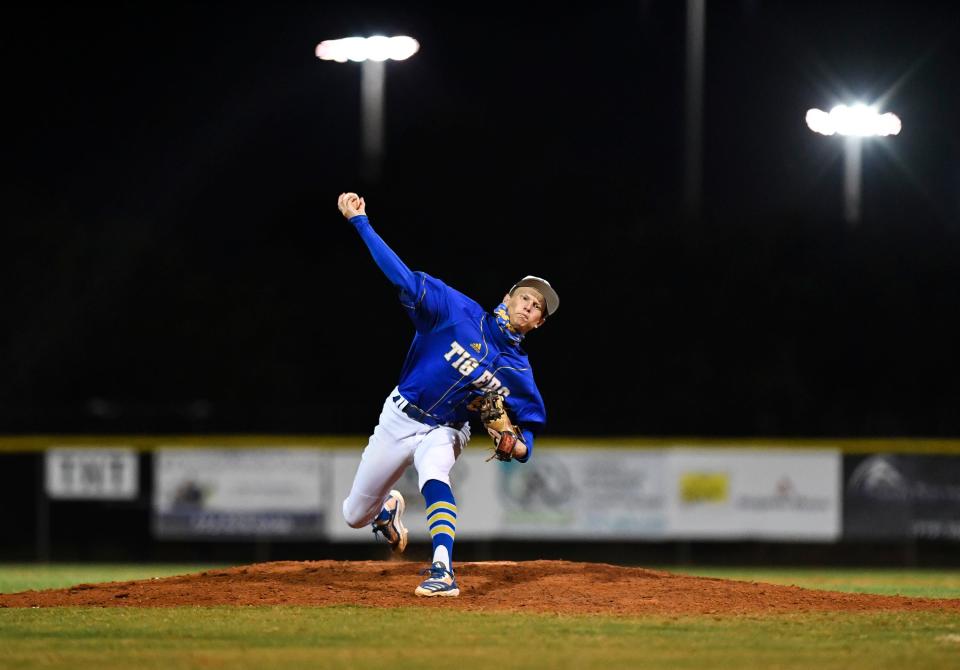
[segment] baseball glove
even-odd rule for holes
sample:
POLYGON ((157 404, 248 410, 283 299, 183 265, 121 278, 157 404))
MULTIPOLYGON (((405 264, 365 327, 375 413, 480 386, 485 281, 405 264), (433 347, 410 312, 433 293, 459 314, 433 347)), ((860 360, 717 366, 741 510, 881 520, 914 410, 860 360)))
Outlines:
POLYGON ((494 452, 487 461, 496 458, 501 461, 511 461, 518 439, 518 429, 514 428, 505 410, 503 396, 493 391, 484 394, 479 403, 480 418, 494 442, 494 452))

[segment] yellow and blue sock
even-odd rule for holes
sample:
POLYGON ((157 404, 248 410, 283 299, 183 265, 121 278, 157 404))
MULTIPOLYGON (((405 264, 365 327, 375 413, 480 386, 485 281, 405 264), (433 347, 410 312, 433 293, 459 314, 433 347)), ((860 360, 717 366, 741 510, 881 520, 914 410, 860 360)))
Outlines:
POLYGON ((422 490, 426 504, 427 521, 433 544, 433 562, 441 561, 450 571, 452 563, 452 555, 456 529, 457 508, 453 494, 449 485, 443 482, 431 479, 426 482, 422 490))

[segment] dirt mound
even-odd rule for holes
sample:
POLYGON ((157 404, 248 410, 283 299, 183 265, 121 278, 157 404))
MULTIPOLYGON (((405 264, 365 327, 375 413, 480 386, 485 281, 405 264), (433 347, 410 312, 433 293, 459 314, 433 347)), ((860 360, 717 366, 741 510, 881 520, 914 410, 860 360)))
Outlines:
POLYGON ((133 607, 289 605, 323 606, 348 604, 381 607, 408 606, 444 607, 466 610, 509 610, 571 614, 592 613, 627 615, 652 614, 760 614, 823 611, 906 611, 935 610, 960 612, 960 599, 947 600, 839 593, 760 583, 694 577, 631 567, 557 561, 459 563, 456 576, 462 592, 460 598, 418 598, 412 593, 419 580, 419 564, 399 561, 383 562, 318 561, 314 562, 275 562, 159 579, 98 584, 82 584, 67 589, 0 595, 0 607, 46 607, 69 606, 133 607))

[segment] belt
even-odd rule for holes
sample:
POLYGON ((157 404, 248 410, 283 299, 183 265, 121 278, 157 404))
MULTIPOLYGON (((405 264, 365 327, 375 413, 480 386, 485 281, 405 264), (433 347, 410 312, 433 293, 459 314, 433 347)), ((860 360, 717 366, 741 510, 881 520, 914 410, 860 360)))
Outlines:
POLYGON ((462 427, 463 423, 449 422, 442 421, 425 411, 414 405, 402 397, 398 392, 391 396, 391 399, 400 411, 415 420, 430 426, 443 426, 462 427))

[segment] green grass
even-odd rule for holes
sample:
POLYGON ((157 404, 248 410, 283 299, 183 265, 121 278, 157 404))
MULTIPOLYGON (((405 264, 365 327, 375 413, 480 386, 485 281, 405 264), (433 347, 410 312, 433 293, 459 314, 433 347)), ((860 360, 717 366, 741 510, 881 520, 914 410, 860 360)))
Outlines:
POLYGON ((960 656, 960 622, 956 616, 940 613, 904 614, 828 614, 767 617, 661 617, 625 618, 462 612, 428 609, 259 607, 255 608, 98 609, 94 608, 0 609, 0 665, 4 668, 131 668, 259 668, 430 668, 454 665, 460 670, 476 668, 700 668, 704 667, 856 669, 957 667, 960 656))
POLYGON ((664 567, 666 571, 700 576, 798 586, 806 588, 856 593, 868 593, 917 597, 948 598, 960 598, 960 570, 898 569, 830 568, 740 568, 664 567))
POLYGON ((188 564, 0 564, 0 593, 11 593, 29 590, 37 590, 63 588, 82 583, 98 583, 114 581, 125 581, 186 574, 212 569, 223 566, 188 564))

